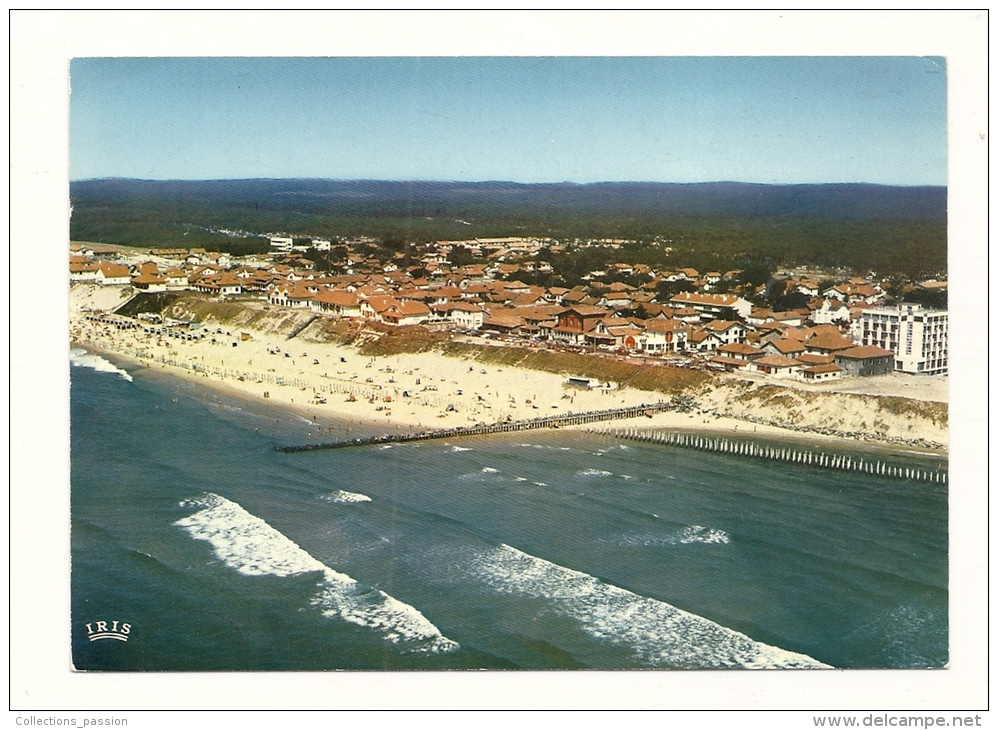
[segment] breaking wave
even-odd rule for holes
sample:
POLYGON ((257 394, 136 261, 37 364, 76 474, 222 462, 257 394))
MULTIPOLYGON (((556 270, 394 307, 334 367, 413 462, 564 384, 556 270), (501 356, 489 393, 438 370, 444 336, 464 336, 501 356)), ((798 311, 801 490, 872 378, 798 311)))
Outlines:
POLYGON ((127 381, 132 382, 133 378, 129 373, 113 364, 102 357, 89 351, 73 347, 70 351, 70 362, 72 366, 89 368, 99 372, 113 373, 118 375, 127 381))
POLYGON ((199 508, 197 512, 174 523, 188 532, 193 538, 210 542, 218 559, 227 566, 249 576, 268 575, 286 577, 315 573, 321 576, 317 584, 318 591, 311 602, 326 617, 339 619, 377 631, 387 640, 410 652, 450 652, 460 647, 457 643, 443 636, 439 630, 416 609, 377 589, 362 586, 352 577, 329 568, 263 520, 249 513, 238 504, 211 492, 200 497, 181 502, 181 506, 199 508))
POLYGON ((727 544, 731 542, 729 534, 722 530, 707 528, 697 525, 692 525, 673 533, 665 535, 657 534, 645 534, 627 535, 621 541, 624 545, 635 546, 650 546, 700 544, 727 544))
POLYGON ((725 531, 716 529, 711 529, 698 525, 692 525, 684 528, 676 534, 669 537, 674 543, 681 544, 701 543, 712 544, 726 544, 730 543, 730 537, 725 531))
POLYGON ((474 575, 502 593, 545 599, 549 608, 575 620, 585 632, 597 639, 630 648, 639 662, 648 666, 683 668, 823 668, 829 667, 808 656, 758 642, 740 633, 661 601, 637 595, 624 589, 607 584, 588 574, 566 568, 530 555, 504 544, 498 548, 480 555, 471 561, 470 568, 474 575))
POLYGON ((333 503, 347 504, 368 502, 372 501, 370 496, 358 493, 354 493, 342 490, 338 490, 320 498, 333 503))

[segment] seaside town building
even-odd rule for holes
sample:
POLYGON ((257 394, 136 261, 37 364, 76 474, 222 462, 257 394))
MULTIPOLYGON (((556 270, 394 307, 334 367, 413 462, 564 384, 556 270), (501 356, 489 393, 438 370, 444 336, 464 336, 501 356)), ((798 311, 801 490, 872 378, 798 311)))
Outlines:
MULTIPOLYGON (((691 308, 698 313, 702 321, 737 317, 743 319, 750 314, 752 306, 749 301, 732 295, 722 294, 704 294, 693 292, 681 292, 669 300, 675 308, 691 308)), ((683 272, 691 272, 695 274, 695 270, 683 270, 683 272)))
POLYGON ((846 374, 856 376, 870 376, 890 374, 894 369, 894 353, 889 350, 870 345, 851 347, 850 348, 836 352, 834 356, 835 364, 841 368, 846 374))
POLYGON ((625 357, 671 360, 681 366, 751 374, 757 377, 813 382, 905 372, 946 374, 946 313, 924 311, 916 304, 887 309, 871 303, 883 295, 880 285, 859 277, 820 287, 811 278, 790 277, 784 290, 811 298, 795 309, 755 306, 739 293, 758 301, 768 287, 733 285, 739 271, 699 273, 690 267, 666 271, 613 258, 573 287, 539 285, 548 263, 532 259, 542 244, 563 254, 566 246, 542 239, 502 238, 418 245, 412 255, 396 253, 382 260, 372 255, 372 239, 337 240, 338 264, 321 266, 296 251, 295 240, 308 242, 310 249, 331 250, 333 239, 297 238, 270 235, 271 253, 235 258, 201 249, 150 249, 145 256, 108 249, 106 259, 93 258, 102 247, 73 246, 69 262, 71 282, 126 286, 145 292, 194 290, 218 300, 232 298, 329 317, 370 321, 394 327, 421 325, 460 336, 478 333, 511 346, 546 347, 625 357), (478 262, 454 266, 448 258, 458 246, 472 252, 478 262), (695 290, 665 294, 661 285, 670 282, 695 290), (733 293, 715 293, 709 290, 721 286, 733 293))
POLYGON ((862 314, 863 344, 875 346, 893 352, 895 370, 906 373, 934 375, 948 374, 948 311, 926 310, 919 304, 901 303, 898 307, 866 309, 862 314))

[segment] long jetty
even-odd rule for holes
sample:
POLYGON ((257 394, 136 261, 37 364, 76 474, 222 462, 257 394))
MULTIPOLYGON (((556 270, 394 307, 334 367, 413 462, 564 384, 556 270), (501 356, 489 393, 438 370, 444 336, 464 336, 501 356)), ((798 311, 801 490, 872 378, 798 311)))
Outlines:
POLYGON ((343 441, 277 447, 278 451, 286 453, 333 449, 369 445, 397 443, 485 435, 530 430, 556 428, 564 426, 583 425, 615 420, 638 417, 673 410, 676 406, 670 402, 656 402, 658 403, 572 414, 540 417, 531 419, 485 424, 468 427, 458 427, 417 432, 382 435, 343 441))
POLYGON ((679 432, 633 429, 595 429, 594 433, 625 439, 748 457, 780 461, 819 468, 857 472, 905 480, 947 484, 948 472, 940 467, 934 470, 897 465, 874 459, 766 444, 749 441, 737 441, 726 438, 679 432))

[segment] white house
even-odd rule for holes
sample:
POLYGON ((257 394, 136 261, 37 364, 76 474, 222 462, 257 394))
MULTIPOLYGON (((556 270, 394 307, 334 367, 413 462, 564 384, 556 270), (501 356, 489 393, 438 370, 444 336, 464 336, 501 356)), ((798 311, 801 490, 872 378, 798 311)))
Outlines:
POLYGON ((823 299, 821 306, 814 310, 811 315, 812 322, 816 324, 845 324, 850 322, 850 310, 848 305, 841 300, 834 298, 823 299))
POLYGON ((842 369, 838 366, 834 364, 825 364, 801 368, 797 375, 799 379, 805 382, 821 382, 829 380, 839 380, 842 376, 842 369))
POLYGON ((93 282, 97 280, 97 274, 99 267, 97 263, 89 261, 70 261, 70 282, 93 282))
POLYGON ((687 340, 691 349, 701 352, 710 352, 715 350, 724 344, 720 338, 714 333, 700 330, 689 334, 687 340))
POLYGON ((479 306, 465 302, 445 302, 431 305, 430 308, 435 316, 451 322, 454 326, 465 329, 480 329, 484 323, 485 311, 479 306))
POLYGON ((768 355, 755 359, 746 369, 751 372, 757 372, 776 379, 787 379, 796 377, 801 369, 801 363, 793 359, 779 355, 768 355))
POLYGON ((421 302, 411 300, 400 302, 396 301, 380 313, 381 321, 387 324, 402 326, 417 325, 429 319, 431 310, 421 302))
POLYGON ((131 279, 130 271, 128 267, 105 261, 101 261, 95 275, 95 281, 102 286, 113 285, 126 285, 130 283, 131 279))
POLYGON ((753 305, 747 300, 729 294, 705 294, 694 292, 683 292, 670 299, 670 305, 675 308, 692 308, 699 313, 701 320, 708 320, 728 317, 733 314, 743 319, 750 315, 753 305))
POLYGON ((716 319, 704 324, 703 329, 714 334, 725 344, 745 343, 747 330, 744 325, 738 322, 716 319))
POLYGON ((637 337, 639 348, 649 353, 666 354, 685 351, 687 347, 688 329, 685 323, 670 319, 654 319, 648 321, 643 332, 637 337))

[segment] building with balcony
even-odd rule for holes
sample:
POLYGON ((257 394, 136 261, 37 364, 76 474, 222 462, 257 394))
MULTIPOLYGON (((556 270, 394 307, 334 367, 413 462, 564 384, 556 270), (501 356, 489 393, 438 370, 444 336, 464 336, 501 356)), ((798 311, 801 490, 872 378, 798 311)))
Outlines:
POLYGON ((903 303, 895 307, 870 309, 862 312, 862 328, 863 344, 886 349, 894 353, 894 371, 916 374, 948 375, 948 311, 926 310, 919 304, 903 303))

